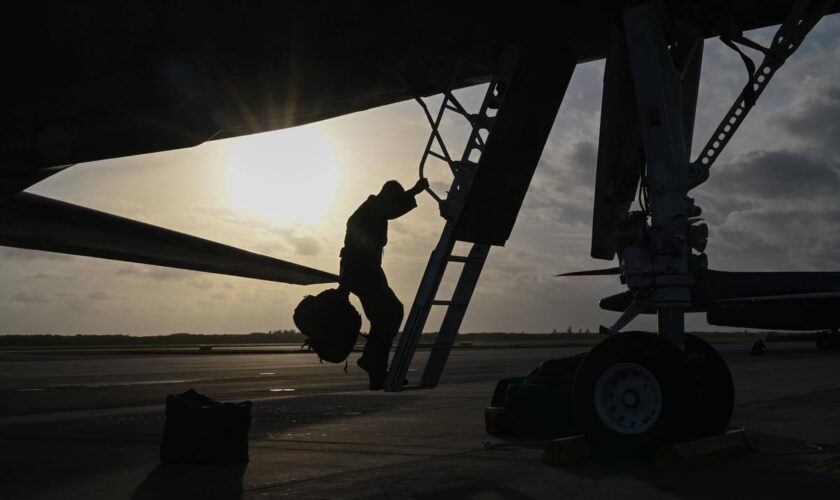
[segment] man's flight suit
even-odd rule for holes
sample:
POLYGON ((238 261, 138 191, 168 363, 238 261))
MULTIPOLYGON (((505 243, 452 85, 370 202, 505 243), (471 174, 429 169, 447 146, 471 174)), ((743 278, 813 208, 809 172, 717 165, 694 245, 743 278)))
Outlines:
POLYGON ((407 213, 417 206, 413 192, 404 190, 396 181, 388 181, 379 194, 370 196, 348 219, 344 247, 341 252, 340 286, 358 296, 371 326, 363 354, 357 363, 370 375, 370 390, 382 389, 387 368, 388 356, 392 342, 401 325, 403 317, 403 305, 391 289, 381 265, 384 247, 387 243, 388 220, 395 219, 407 213))

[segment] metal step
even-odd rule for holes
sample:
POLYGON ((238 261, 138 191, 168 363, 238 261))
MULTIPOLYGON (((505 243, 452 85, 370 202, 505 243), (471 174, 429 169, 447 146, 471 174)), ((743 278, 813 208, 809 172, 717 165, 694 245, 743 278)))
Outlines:
POLYGON ((463 302, 459 302, 450 300, 434 300, 431 305, 438 306, 463 307, 466 307, 467 304, 463 302))
POLYGON ((476 262, 478 261, 474 259, 470 259, 470 257, 466 256, 461 256, 451 255, 446 259, 450 262, 466 263, 469 262, 476 262))

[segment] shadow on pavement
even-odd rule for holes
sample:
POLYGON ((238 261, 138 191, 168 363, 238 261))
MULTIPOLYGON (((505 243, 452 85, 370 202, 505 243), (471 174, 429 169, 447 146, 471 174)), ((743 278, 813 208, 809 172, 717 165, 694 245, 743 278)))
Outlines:
POLYGON ((201 465, 171 464, 161 463, 152 469, 143 481, 134 491, 131 496, 131 500, 182 500, 199 499, 204 500, 210 498, 222 500, 236 500, 242 498, 242 480, 248 464, 222 465, 201 465))
POLYGON ((481 498, 491 498, 503 500, 535 500, 535 497, 520 492, 515 489, 496 482, 480 482, 470 485, 460 486, 436 491, 426 495, 418 495, 414 498, 418 500, 439 500, 443 498, 460 498, 464 499, 481 498))

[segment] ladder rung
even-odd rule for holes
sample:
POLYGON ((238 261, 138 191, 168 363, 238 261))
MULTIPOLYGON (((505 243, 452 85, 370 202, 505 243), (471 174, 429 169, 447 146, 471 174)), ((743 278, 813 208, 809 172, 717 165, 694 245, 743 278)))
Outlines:
POLYGON ((435 305, 439 306, 442 305, 447 306, 462 307, 466 305, 462 302, 457 302, 449 300, 434 300, 431 305, 435 305))
POLYGON ((448 163, 449 163, 450 160, 445 156, 434 151, 430 150, 428 150, 428 154, 432 156, 448 163))
POLYGON ((476 257, 471 258, 467 256, 450 255, 447 258, 448 261, 453 262, 465 263, 472 262, 481 262, 484 260, 481 258, 474 258, 476 257))
POLYGON ((445 107, 449 110, 457 113, 465 118, 472 123, 475 119, 476 115, 466 112, 462 109, 460 109, 447 103, 445 107))

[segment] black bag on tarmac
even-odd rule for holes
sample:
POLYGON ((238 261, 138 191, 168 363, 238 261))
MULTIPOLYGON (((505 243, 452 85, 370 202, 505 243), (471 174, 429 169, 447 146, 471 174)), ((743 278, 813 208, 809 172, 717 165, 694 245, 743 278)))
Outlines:
POLYGON ((251 422, 251 402, 231 403, 218 402, 191 389, 179 395, 168 395, 166 401, 166 418, 160 452, 161 461, 171 463, 208 464, 230 464, 247 462, 249 458, 248 447, 248 433, 251 422))
POLYGON ((349 292, 341 289, 328 289, 315 296, 309 295, 305 297, 295 309, 293 319, 296 326, 307 339, 307 344, 316 352, 320 359, 333 363, 343 363, 352 351, 357 341, 361 327, 361 316, 349 300, 349 292))
POLYGON ((484 413, 495 416, 493 434, 532 439, 554 439, 577 434, 577 428, 574 421, 572 403, 572 389, 576 372, 587 353, 583 353, 569 357, 544 361, 527 376, 504 379, 498 383, 491 402, 491 407, 484 413))

